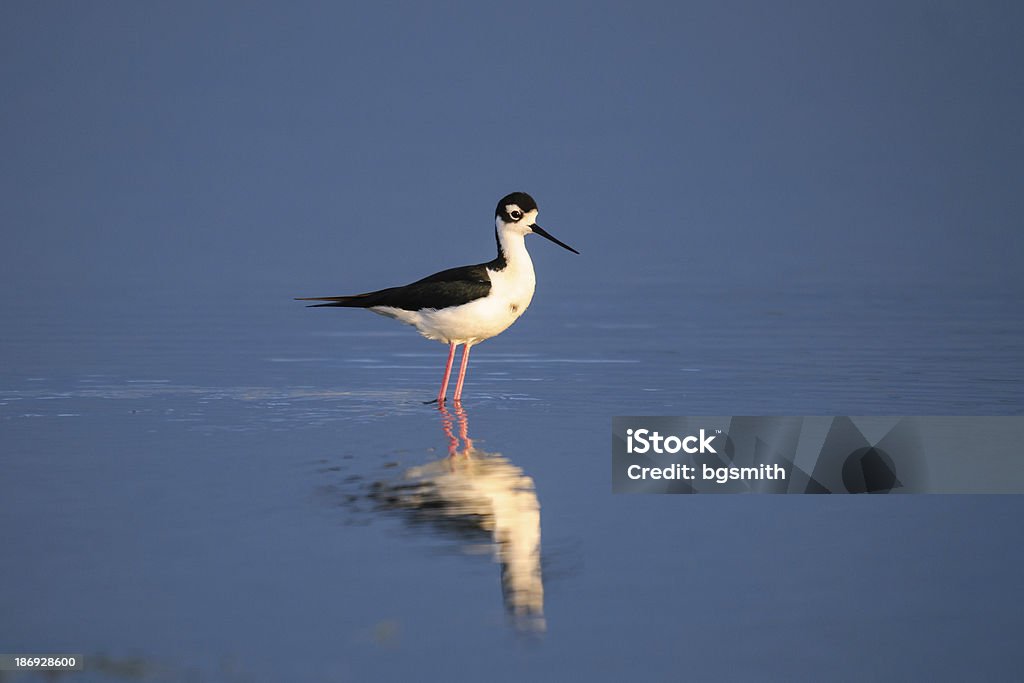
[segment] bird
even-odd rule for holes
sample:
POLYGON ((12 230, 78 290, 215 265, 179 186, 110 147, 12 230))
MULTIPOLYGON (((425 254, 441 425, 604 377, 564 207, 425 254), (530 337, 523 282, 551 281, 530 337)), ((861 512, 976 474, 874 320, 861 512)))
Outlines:
POLYGON ((407 285, 347 296, 313 297, 296 297, 300 301, 316 301, 308 307, 362 308, 415 327, 425 338, 449 344, 449 351, 442 381, 437 397, 428 403, 444 404, 457 346, 463 346, 460 368, 453 397, 453 402, 460 403, 471 347, 502 333, 526 311, 534 296, 536 280, 532 261, 525 244, 526 234, 537 234, 578 255, 578 251, 553 236, 536 223, 538 208, 534 199, 525 192, 513 192, 500 199, 495 210, 495 235, 498 256, 488 262, 443 270, 407 285))

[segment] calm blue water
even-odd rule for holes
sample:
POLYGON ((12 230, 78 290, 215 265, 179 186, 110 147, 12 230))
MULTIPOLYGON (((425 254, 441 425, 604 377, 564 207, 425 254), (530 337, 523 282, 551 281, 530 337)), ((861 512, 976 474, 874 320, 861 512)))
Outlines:
POLYGON ((781 283, 619 283, 598 293, 571 282, 540 290, 532 308, 509 332, 474 349, 463 412, 422 404, 435 394, 446 349, 391 321, 358 311, 307 310, 270 288, 240 304, 170 297, 156 306, 137 301, 5 303, 0 344, 0 539, 0 651, 77 652, 93 658, 95 670, 66 680, 176 680, 231 681, 416 679, 709 679, 1012 679, 1020 675, 1022 499, 1018 497, 617 497, 610 494, 610 417, 620 414, 1020 414, 1024 409, 1024 324, 1018 292, 968 283, 855 284, 822 278, 781 283))
POLYGON ((613 415, 1003 415, 1024 413, 1024 191, 1023 3, 530 2, 504 3, 0 3, 0 652, 76 652, 91 658, 93 671, 59 681, 657 680, 1021 680, 1022 497, 612 497, 609 431, 613 415), (475 348, 462 413, 432 407, 447 350, 388 320, 359 311, 307 310, 290 298, 369 291, 493 256, 492 210, 499 197, 520 189, 538 199, 541 225, 582 254, 531 241, 540 287, 529 311, 510 331, 475 348))

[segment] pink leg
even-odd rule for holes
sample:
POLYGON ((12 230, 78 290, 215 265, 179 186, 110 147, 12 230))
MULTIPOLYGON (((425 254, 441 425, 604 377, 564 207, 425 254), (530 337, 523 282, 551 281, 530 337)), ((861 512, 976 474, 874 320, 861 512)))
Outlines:
POLYGON ((472 439, 468 435, 468 419, 465 411, 462 407, 459 401, 456 405, 456 413, 459 423, 459 433, 465 444, 465 453, 468 455, 470 451, 474 448, 472 439))
POLYGON ((464 346, 461 362, 460 369, 454 396, 453 398, 455 402, 460 402, 462 393, 464 380, 468 362, 471 345, 467 342, 464 346))
POLYGON ((450 458, 455 458, 458 453, 459 442, 453 431, 453 422, 452 417, 448 410, 443 403, 439 403, 438 407, 442 417, 442 427, 449 440, 449 446, 448 450, 450 458))
POLYGON ((444 402, 447 388, 448 385, 453 364, 456 347, 456 343, 450 343, 450 348, 443 380, 438 394, 437 401, 440 405, 444 402))

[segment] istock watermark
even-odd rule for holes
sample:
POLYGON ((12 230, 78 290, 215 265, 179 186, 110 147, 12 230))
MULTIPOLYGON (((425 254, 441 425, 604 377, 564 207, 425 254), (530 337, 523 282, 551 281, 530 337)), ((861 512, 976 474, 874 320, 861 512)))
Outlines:
POLYGON ((659 432, 646 429, 634 430, 630 428, 626 430, 627 440, 627 452, 642 454, 652 451, 658 454, 668 453, 673 454, 682 451, 689 454, 700 453, 717 453, 711 443, 715 435, 706 436, 704 428, 700 430, 699 436, 693 435, 680 438, 674 435, 663 437, 659 432))
POLYGON ((1024 493, 1024 417, 834 417, 808 416, 686 417, 638 416, 612 419, 612 486, 614 493, 886 493, 1024 493))

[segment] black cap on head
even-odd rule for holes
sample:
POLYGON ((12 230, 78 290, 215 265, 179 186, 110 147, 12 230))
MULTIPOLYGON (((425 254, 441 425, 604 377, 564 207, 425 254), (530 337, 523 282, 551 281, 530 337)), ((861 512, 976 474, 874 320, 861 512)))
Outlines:
POLYGON ((525 213, 529 211, 537 209, 537 204, 531 196, 522 192, 514 192, 502 198, 498 203, 496 209, 495 216, 499 217, 508 222, 516 222, 508 213, 506 207, 510 205, 517 205, 521 211, 525 213))

